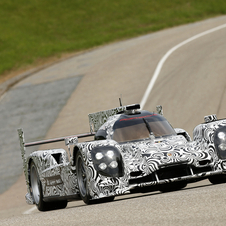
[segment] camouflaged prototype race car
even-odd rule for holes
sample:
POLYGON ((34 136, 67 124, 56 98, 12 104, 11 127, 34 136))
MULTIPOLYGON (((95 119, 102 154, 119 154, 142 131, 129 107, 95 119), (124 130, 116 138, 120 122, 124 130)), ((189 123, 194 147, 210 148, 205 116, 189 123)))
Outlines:
POLYGON ((22 129, 18 130, 27 188, 26 201, 30 204, 36 204, 40 211, 65 208, 68 201, 82 199, 87 204, 98 201, 112 201, 115 196, 133 192, 166 191, 177 190, 183 188, 189 183, 208 178, 212 184, 226 182, 226 120, 217 120, 216 115, 205 116, 205 123, 199 125, 194 129, 193 142, 187 132, 182 129, 174 129, 163 116, 161 106, 157 106, 157 113, 140 110, 139 104, 135 104, 95 113, 89 115, 91 133, 79 135, 29 143, 25 143, 22 129), (62 149, 41 150, 31 153, 27 159, 25 155, 25 147, 64 140, 69 152, 62 149), (94 136, 93 141, 79 143, 78 138, 94 136))

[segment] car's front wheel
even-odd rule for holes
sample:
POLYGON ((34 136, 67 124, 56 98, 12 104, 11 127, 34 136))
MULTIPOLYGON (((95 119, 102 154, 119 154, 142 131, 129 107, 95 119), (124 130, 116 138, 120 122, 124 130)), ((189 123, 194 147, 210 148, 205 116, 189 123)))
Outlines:
POLYGON ((44 202, 43 199, 43 195, 41 182, 39 178, 38 172, 35 164, 32 162, 30 166, 30 182, 33 199, 39 211, 47 211, 51 210, 60 209, 66 208, 67 204, 67 202, 66 200, 50 202, 44 202))
POLYGON ((76 166, 77 180, 79 192, 81 197, 86 204, 91 204, 91 198, 89 192, 87 181, 87 174, 84 161, 82 155, 80 151, 79 150, 76 156, 76 166))
POLYGON ((109 202, 113 201, 115 197, 113 196, 103 198, 92 200, 90 195, 89 192, 87 180, 87 175, 86 168, 82 155, 80 151, 79 150, 76 156, 76 166, 77 182, 80 195, 83 201, 87 204, 96 204, 100 203, 109 202))

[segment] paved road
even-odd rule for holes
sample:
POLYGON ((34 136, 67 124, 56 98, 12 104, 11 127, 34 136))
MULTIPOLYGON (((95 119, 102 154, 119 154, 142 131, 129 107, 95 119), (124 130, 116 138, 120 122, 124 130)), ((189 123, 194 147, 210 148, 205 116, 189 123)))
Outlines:
MULTIPOLYGON (((29 115, 30 104, 38 103, 39 108, 32 108, 31 116, 37 110, 42 113, 41 118, 37 116, 24 117, 16 126, 21 126, 25 128, 25 139, 29 141, 45 135, 47 138, 86 132, 88 128, 87 114, 93 112, 118 106, 118 99, 122 94, 123 104, 139 103, 141 100, 158 62, 169 49, 188 38, 194 35, 222 24, 226 23, 226 16, 201 22, 182 26, 114 44, 83 54, 39 72, 22 81, 3 97, 0 105, 7 102, 8 97, 13 94, 17 97, 21 95, 20 101, 34 96, 35 101, 29 101, 25 113, 29 115), (39 96, 30 93, 40 89, 34 87, 45 87, 46 92, 50 92, 53 98, 45 105, 45 92, 41 98, 43 102, 36 102, 39 96), (60 88, 67 93, 62 101, 67 104, 55 108, 54 112, 44 111, 46 106, 52 102, 54 107, 60 97, 60 88), (36 122, 38 125, 47 124, 41 127, 43 134, 32 134, 36 127, 36 122), (24 97, 21 93, 29 89, 29 94, 25 92, 24 97), (55 88, 51 88, 55 84, 55 88)), ((195 188, 188 188, 178 192, 160 194, 156 193, 136 195, 136 198, 118 197, 118 201, 102 205, 84 206, 82 202, 74 202, 66 209, 62 211, 54 211, 50 213, 40 213, 36 211, 29 215, 21 215, 22 212, 31 208, 22 203, 22 195, 26 192, 22 176, 12 188, 0 196, 0 214, 2 225, 28 225, 30 220, 39 226, 40 219, 46 217, 45 225, 62 225, 63 220, 67 226, 72 223, 86 225, 94 221, 94 225, 115 224, 116 220, 125 225, 153 224, 174 225, 180 225, 184 223, 189 225, 209 224, 224 225, 225 220, 225 210, 224 185, 211 186, 207 180, 190 186, 195 188)), ((225 99, 226 43, 226 29, 222 29, 194 41, 182 47, 172 54, 165 64, 145 106, 146 110, 154 110, 156 105, 163 104, 164 114, 174 127, 182 127, 191 133, 194 126, 203 121, 203 116, 214 113, 220 118, 226 116, 226 110, 223 104, 225 99)), ((12 157, 18 148, 10 144, 12 157)), ((4 106, 11 106, 8 117, 15 109, 8 103, 4 106)), ((12 161, 19 161, 16 156, 12 161)), ((18 163, 18 171, 22 172, 18 163)), ((4 112, 6 108, 2 108, 4 112)))
POLYGON ((61 225, 98 225, 102 226, 111 225, 141 225, 192 225, 190 226, 199 225, 225 225, 226 220, 225 211, 226 210, 225 205, 226 200, 225 193, 225 184, 216 186, 208 185, 203 186, 201 183, 197 183, 197 185, 177 192, 161 193, 151 193, 117 197, 114 202, 96 205, 87 206, 81 201, 70 203, 66 209, 46 213, 34 212, 33 214, 16 217, 9 219, 5 219, 1 221, 0 225, 46 225, 50 226, 61 225))

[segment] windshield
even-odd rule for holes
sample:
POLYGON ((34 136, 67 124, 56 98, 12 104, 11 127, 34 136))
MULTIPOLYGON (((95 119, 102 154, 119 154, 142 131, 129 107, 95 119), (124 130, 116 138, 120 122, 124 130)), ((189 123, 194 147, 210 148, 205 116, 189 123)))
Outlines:
POLYGON ((165 136, 176 135, 175 131, 165 118, 159 115, 155 114, 151 114, 147 115, 141 115, 137 117, 130 117, 119 119, 115 124, 113 128, 114 132, 113 135, 113 139, 118 142, 123 142, 149 138, 150 134, 150 132, 152 132, 156 138, 162 137, 165 136))

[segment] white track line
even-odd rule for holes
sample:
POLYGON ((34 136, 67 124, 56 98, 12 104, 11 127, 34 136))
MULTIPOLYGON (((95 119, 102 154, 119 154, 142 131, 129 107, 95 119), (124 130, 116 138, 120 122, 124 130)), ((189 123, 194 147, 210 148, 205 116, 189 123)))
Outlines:
POLYGON ((175 46, 168 51, 159 62, 156 68, 153 76, 150 82, 142 99, 140 105, 142 110, 145 105, 148 98, 156 80, 157 80, 159 74, 163 66, 163 65, 169 56, 176 50, 182 46, 190 42, 203 36, 221 29, 226 28, 226 24, 224 24, 206 31, 196 35, 190 38, 189 38, 175 46))
POLYGON ((34 206, 28 210, 22 213, 24 214, 27 215, 25 214, 30 214, 35 210, 38 208, 35 206, 34 206))

